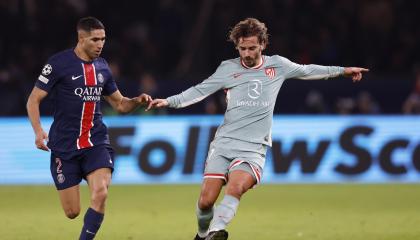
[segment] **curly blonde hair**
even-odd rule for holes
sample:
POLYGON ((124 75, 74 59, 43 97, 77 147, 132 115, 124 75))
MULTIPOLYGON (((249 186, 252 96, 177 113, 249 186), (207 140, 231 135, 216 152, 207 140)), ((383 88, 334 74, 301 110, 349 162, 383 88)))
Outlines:
POLYGON ((245 20, 241 21, 234 26, 230 31, 229 34, 229 39, 227 40, 231 41, 237 46, 239 42, 240 38, 248 37, 257 36, 259 43, 263 45, 264 47, 269 44, 268 43, 268 39, 267 28, 264 23, 259 21, 258 19, 252 18, 246 18, 245 20))

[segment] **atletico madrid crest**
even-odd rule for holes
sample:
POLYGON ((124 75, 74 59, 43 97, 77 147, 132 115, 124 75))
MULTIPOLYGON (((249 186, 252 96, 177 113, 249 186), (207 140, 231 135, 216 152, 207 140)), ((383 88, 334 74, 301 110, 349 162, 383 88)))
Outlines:
POLYGON ((265 73, 272 81, 276 75, 276 72, 274 68, 265 68, 265 73))

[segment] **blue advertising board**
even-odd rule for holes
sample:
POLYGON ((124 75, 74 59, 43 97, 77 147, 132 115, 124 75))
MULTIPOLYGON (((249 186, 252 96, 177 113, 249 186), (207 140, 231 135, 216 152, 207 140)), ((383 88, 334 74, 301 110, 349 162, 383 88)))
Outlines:
MULTIPOLYGON (((274 116, 272 130, 273 146, 268 152, 262 182, 267 183, 339 183, 346 182, 369 183, 383 183, 392 182, 409 183, 420 182, 420 117, 397 116, 292 116, 274 116)), ((221 116, 125 116, 123 117, 105 117, 104 120, 109 129, 111 142, 116 151, 114 179, 113 184, 186 183, 201 183, 203 168, 209 145, 219 124, 224 120, 221 116)), ((36 149, 34 143, 34 134, 27 118, 0 118, 0 184, 52 184, 49 168, 49 153, 36 149)), ((52 122, 52 118, 42 118, 42 124, 46 131, 52 122)))

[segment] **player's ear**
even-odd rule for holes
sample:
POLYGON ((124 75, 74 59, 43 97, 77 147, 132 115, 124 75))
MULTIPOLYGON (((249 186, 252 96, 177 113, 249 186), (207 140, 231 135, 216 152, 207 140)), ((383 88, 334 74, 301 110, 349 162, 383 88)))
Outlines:
POLYGON ((83 34, 81 30, 80 29, 77 33, 79 34, 77 34, 78 38, 78 42, 82 42, 83 40, 83 34))
POLYGON ((262 51, 265 50, 266 46, 266 44, 267 43, 263 42, 261 44, 261 49, 262 51))
POLYGON ((78 41, 80 42, 85 41, 83 40, 89 36, 89 33, 83 30, 79 30, 78 33, 78 41))

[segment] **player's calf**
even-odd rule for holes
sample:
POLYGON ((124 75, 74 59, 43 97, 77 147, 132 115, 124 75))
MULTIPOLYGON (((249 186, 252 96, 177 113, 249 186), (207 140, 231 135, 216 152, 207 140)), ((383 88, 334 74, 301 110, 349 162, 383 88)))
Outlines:
POLYGON ((89 208, 86 213, 84 219, 84 223, 80 236, 79 240, 90 240, 94 239, 102 223, 104 217, 103 213, 98 212, 91 208, 89 208))
POLYGON ((198 208, 204 211, 212 209, 214 204, 216 201, 219 195, 221 189, 224 183, 224 180, 220 179, 209 178, 205 178, 203 182, 202 187, 200 194, 200 196, 198 202, 198 208))
POLYGON ((222 230, 226 228, 227 226, 231 221, 235 215, 238 207, 239 205, 239 199, 233 196, 229 195, 225 195, 221 202, 219 204, 216 208, 214 214, 214 216, 209 228, 211 233, 212 232, 222 230))
POLYGON ((201 210, 197 204, 196 212, 198 227, 198 232, 195 238, 195 240, 204 240, 207 235, 208 235, 208 231, 210 223, 213 218, 213 214, 214 212, 213 207, 207 210, 201 210))

